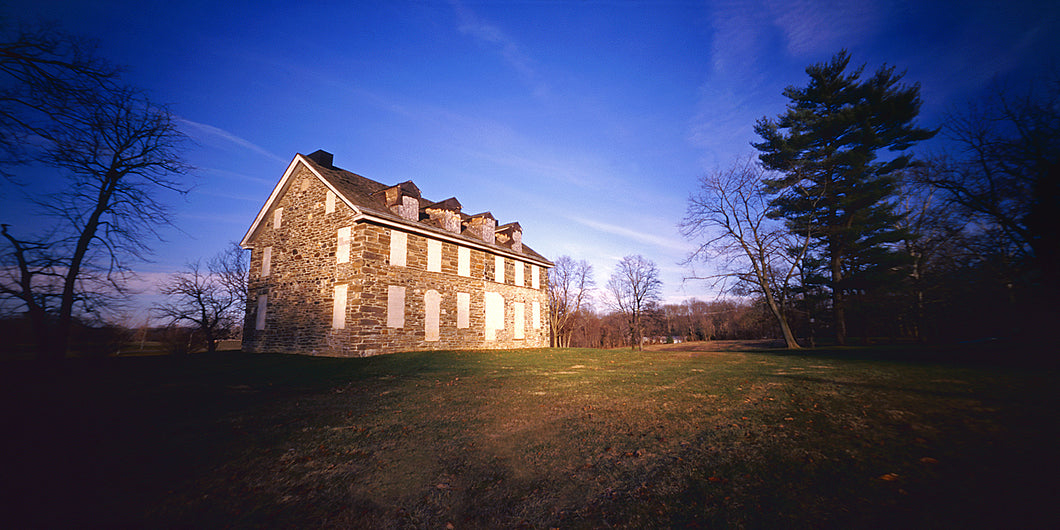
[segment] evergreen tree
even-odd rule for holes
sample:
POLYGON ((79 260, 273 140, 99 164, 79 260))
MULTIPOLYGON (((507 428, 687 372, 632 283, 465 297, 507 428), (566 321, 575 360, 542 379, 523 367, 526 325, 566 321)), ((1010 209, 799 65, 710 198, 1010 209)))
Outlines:
POLYGON ((899 85, 902 76, 886 65, 862 80, 863 66, 847 73, 850 56, 843 50, 826 63, 815 64, 805 69, 811 80, 806 87, 788 86, 783 93, 790 101, 785 112, 775 119, 761 118, 754 128, 763 141, 754 144, 765 167, 783 174, 764 183, 771 194, 771 216, 785 219, 789 230, 816 238, 828 264, 835 336, 840 345, 845 343, 848 295, 894 264, 886 249, 901 238, 894 202, 897 172, 911 163, 910 155, 902 153, 919 141, 931 138, 938 131, 919 128, 914 122, 920 109, 919 85, 899 85), (882 150, 892 152, 882 159, 879 155, 882 150))

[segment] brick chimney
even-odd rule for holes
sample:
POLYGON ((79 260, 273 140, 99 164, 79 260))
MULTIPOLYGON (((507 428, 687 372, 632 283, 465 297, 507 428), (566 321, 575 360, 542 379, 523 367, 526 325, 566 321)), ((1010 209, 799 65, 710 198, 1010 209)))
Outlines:
POLYGON ((390 211, 407 220, 415 221, 419 221, 420 191, 416 185, 411 181, 407 181, 386 189, 385 192, 386 204, 390 211))
POLYGON ((496 221, 489 211, 472 216, 467 223, 467 232, 484 241, 492 244, 496 242, 496 221))
POLYGON ((462 207, 455 197, 452 197, 443 201, 427 206, 425 210, 431 220, 436 221, 441 227, 447 231, 459 234, 461 229, 461 220, 460 211, 462 207))
POLYGON ((518 222, 512 222, 497 228, 496 233, 498 243, 507 244, 513 251, 522 252, 522 246, 521 242, 522 230, 518 222))
POLYGON ((318 150, 305 157, 326 168, 333 168, 333 154, 330 153, 323 150, 318 150))

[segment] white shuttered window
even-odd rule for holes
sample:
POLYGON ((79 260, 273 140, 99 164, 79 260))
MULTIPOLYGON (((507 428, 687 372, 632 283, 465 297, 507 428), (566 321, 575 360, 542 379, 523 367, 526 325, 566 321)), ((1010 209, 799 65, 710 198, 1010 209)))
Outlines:
POLYGON ((344 227, 337 230, 337 239, 336 262, 339 263, 347 263, 350 261, 351 227, 344 227))
POLYGON ((390 265, 404 267, 407 263, 407 234, 401 231, 391 230, 390 251, 390 265))
POLYGON ((271 271, 271 267, 272 247, 267 247, 263 249, 262 260, 261 276, 266 277, 270 275, 271 271))
POLYGON ((334 297, 333 312, 332 327, 335 329, 345 329, 348 284, 339 284, 334 286, 334 297))
POLYGON ((430 239, 427 240, 427 270, 433 272, 441 272, 441 263, 442 245, 441 241, 430 239))

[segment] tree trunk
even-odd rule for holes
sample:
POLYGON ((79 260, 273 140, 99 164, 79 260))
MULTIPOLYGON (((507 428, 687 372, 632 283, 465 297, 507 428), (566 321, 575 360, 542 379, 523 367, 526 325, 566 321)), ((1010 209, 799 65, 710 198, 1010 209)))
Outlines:
POLYGON ((843 276, 841 265, 841 259, 838 250, 832 250, 830 259, 831 263, 833 312, 834 328, 837 345, 842 346, 846 344, 847 333, 845 315, 845 307, 846 301, 840 286, 843 276))
POLYGON ((801 349, 796 340, 786 319, 785 313, 776 301, 769 290, 764 293, 768 307, 776 319, 781 329, 785 344, 787 349, 801 349))
POLYGON ((69 340, 76 284, 89 246, 97 231, 101 217, 110 207, 111 196, 121 176, 110 170, 102 183, 96 205, 79 237, 65 277, 58 321, 53 342, 49 351, 48 360, 60 360, 66 357, 69 340))

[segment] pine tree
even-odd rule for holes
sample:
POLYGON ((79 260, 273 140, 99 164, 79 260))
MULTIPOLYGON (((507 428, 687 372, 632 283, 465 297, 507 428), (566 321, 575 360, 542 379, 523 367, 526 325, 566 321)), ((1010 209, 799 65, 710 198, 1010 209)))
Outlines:
POLYGON ((885 65, 863 80, 864 65, 847 74, 850 56, 844 49, 826 63, 815 64, 805 69, 811 80, 806 87, 789 86, 783 93, 790 101, 785 112, 775 119, 761 118, 754 128, 763 141, 754 144, 765 167, 783 174, 764 183, 771 194, 771 216, 785 219, 789 229, 800 234, 811 233, 828 262, 834 326, 837 343, 846 343, 846 312, 849 292, 894 264, 887 254, 888 245, 901 239, 893 199, 896 192, 896 172, 911 164, 911 155, 902 153, 918 142, 933 137, 937 131, 922 129, 914 123, 921 106, 918 83, 911 86, 899 84, 902 75, 885 65), (891 153, 881 159, 883 149, 891 153))

